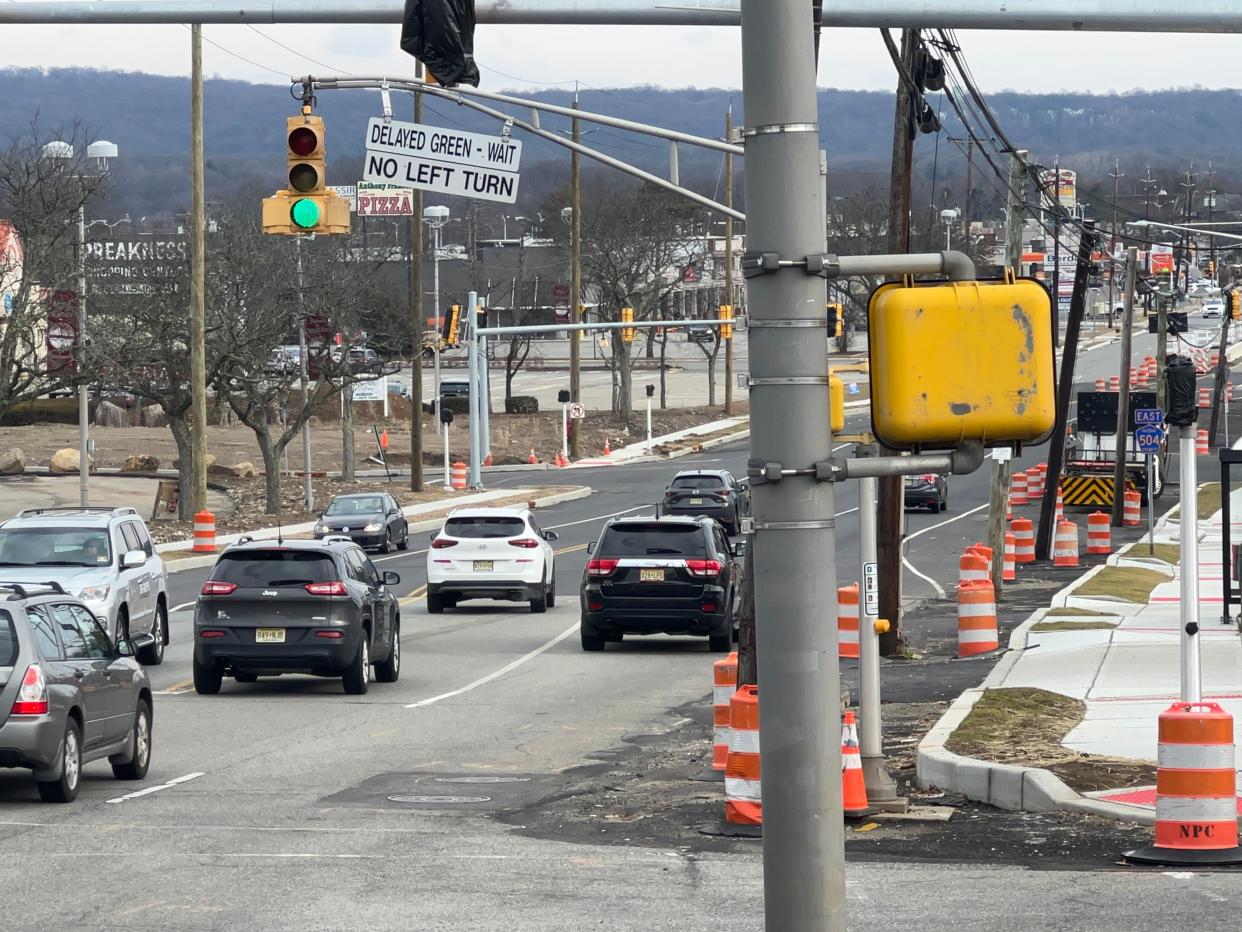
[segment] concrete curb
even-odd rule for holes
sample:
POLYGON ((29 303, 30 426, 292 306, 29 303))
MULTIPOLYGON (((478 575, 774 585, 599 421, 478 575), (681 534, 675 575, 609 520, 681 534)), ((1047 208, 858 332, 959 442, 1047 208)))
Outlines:
POLYGON ((1047 769, 996 763, 963 756, 947 750, 947 742, 988 688, 1000 683, 1026 648, 1030 629, 1049 612, 1042 608, 1037 610, 1011 633, 1008 652, 985 679, 981 687, 967 690, 959 696, 919 744, 917 751, 916 777, 921 787, 934 787, 960 793, 969 799, 1006 810, 1038 812, 1077 811, 1125 821, 1154 822, 1154 813, 1086 797, 1073 790, 1047 769))
MULTIPOLYGON (((536 508, 545 507, 588 497, 595 491, 586 485, 566 492, 530 499, 536 508)), ((218 553, 180 560, 172 564, 166 564, 168 574, 214 566, 218 553)), ((446 516, 442 514, 437 517, 409 523, 409 532, 413 534, 438 529, 446 516)), ((276 528, 268 528, 252 532, 252 536, 259 538, 276 536, 276 528)), ((282 528, 284 533, 302 533, 294 528, 313 529, 313 523, 282 528)), ((507 490, 504 497, 525 492, 520 489, 507 490)), ((470 507, 470 502, 452 503, 452 507, 470 507)), ((536 489, 525 490, 534 493, 536 489)))

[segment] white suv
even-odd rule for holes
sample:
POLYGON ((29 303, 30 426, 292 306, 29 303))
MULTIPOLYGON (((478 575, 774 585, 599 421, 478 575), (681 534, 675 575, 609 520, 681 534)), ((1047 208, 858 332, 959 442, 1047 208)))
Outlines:
POLYGON ((131 507, 76 507, 26 508, 0 526, 0 582, 55 582, 85 603, 114 639, 149 631, 155 642, 140 649, 138 660, 149 666, 161 664, 168 635, 167 572, 137 511, 131 507))
POLYGON ((432 534, 432 544, 427 553, 427 610, 434 615, 467 599, 489 599, 529 602, 531 613, 542 613, 555 605, 555 555, 550 543, 559 537, 555 532, 542 530, 532 512, 525 508, 472 508, 452 511, 441 530, 432 534))

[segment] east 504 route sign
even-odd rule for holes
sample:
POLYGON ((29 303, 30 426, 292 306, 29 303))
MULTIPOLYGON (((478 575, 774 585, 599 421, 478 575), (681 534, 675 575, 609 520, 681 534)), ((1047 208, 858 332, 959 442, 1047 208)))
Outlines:
POLYGON ((398 121, 389 121, 376 117, 368 123, 363 180, 495 202, 513 203, 517 200, 521 143, 511 139, 398 121))

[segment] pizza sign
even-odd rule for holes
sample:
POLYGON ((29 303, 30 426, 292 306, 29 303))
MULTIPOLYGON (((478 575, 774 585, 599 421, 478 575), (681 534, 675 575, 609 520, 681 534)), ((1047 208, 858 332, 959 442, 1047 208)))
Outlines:
POLYGON ((357 216, 413 216, 413 189, 395 186, 362 182, 357 185, 357 216))

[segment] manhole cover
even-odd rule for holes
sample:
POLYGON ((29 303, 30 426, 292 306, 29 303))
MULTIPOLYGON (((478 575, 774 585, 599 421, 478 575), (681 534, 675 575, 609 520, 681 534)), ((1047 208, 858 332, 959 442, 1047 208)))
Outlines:
POLYGON ((456 804, 479 803, 490 801, 490 797, 482 796, 427 795, 392 795, 387 798, 391 801, 405 803, 428 804, 456 804))
POLYGON ((442 777, 435 778, 435 782, 439 783, 484 784, 497 784, 529 782, 529 777, 498 775, 480 775, 476 776, 442 777))

